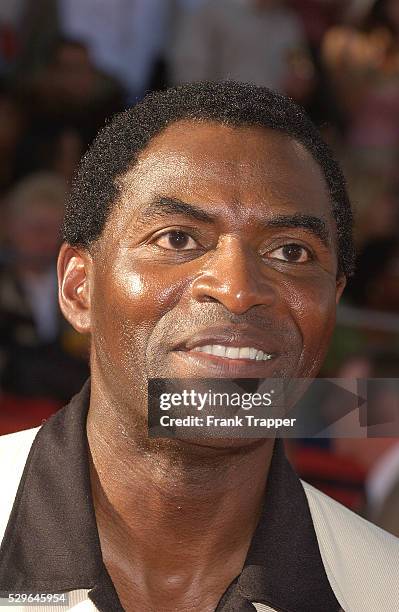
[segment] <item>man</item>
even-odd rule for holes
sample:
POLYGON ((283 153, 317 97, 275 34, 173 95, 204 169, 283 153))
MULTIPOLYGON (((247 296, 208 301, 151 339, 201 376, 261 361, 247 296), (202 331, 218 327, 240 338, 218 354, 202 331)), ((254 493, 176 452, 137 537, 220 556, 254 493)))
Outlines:
POLYGON ((120 83, 130 99, 135 100, 137 96, 142 96, 149 85, 155 64, 164 51, 171 13, 170 3, 162 0, 114 0, 111 4, 105 0, 88 0, 78 3, 73 0, 26 0, 21 17, 20 56, 18 62, 18 68, 29 74, 32 70, 47 64, 49 55, 60 37, 81 42, 88 49, 91 61, 100 72, 113 77, 120 83))
MULTIPOLYGON (((29 176, 19 182, 7 196, 5 211, 5 241, 7 249, 4 253, 4 262, 0 267, 0 386, 3 391, 19 397, 49 399, 61 406, 80 388, 88 373, 86 355, 85 337, 79 335, 65 320, 59 308, 57 281, 57 257, 60 245, 60 235, 68 186, 63 179, 51 172, 40 172, 29 176), (70 376, 64 377, 66 369, 70 376)), ((15 419, 21 419, 24 415, 15 413, 15 419)))
POLYGON ((229 82, 192 84, 148 96, 142 103, 115 118, 100 134, 82 162, 67 210, 58 267, 61 309, 77 331, 91 336, 91 379, 69 405, 40 428, 4 437, 1 464, 8 467, 0 485, 4 496, 1 521, 5 529, 0 556, 0 591, 6 599, 18 593, 69 593, 69 607, 77 610, 178 611, 207 611, 283 610, 288 612, 395 611, 398 600, 399 540, 370 524, 300 480, 289 465, 280 440, 246 438, 179 440, 149 438, 147 427, 147 385, 149 378, 295 378, 312 378, 321 366, 334 325, 335 308, 352 268, 351 212, 340 170, 304 112, 285 97, 256 86, 229 82))

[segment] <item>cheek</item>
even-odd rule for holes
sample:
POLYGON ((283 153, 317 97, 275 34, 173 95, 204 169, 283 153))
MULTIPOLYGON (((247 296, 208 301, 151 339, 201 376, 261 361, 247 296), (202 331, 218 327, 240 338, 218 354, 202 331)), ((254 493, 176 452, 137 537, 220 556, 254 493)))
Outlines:
POLYGON ((133 267, 127 268, 126 263, 119 265, 115 262, 112 267, 95 279, 95 286, 102 287, 102 294, 93 296, 94 329, 102 329, 102 334, 93 339, 104 357, 118 367, 131 370, 132 365, 143 365, 143 360, 146 353, 149 339, 158 322, 174 305, 178 301, 181 294, 182 279, 172 274, 162 266, 151 265, 147 263, 139 262, 133 267))
POLYGON ((304 282, 288 295, 291 313, 302 336, 302 352, 300 360, 298 377, 307 377, 318 372, 321 366, 327 351, 330 339, 334 329, 335 323, 336 295, 336 282, 332 277, 318 277, 317 282, 304 282))

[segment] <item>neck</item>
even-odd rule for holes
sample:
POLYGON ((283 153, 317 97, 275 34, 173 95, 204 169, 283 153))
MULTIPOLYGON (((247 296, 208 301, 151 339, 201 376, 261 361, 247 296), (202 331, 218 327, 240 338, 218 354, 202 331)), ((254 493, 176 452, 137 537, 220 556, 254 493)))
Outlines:
POLYGON ((142 592, 143 604, 153 601, 156 592, 158 609, 166 610, 165 601, 178 603, 183 593, 192 601, 205 584, 216 603, 232 580, 240 573, 260 514, 273 447, 273 440, 261 440, 243 448, 225 447, 210 448, 173 440, 155 440, 152 449, 143 450, 143 446, 122 433, 120 421, 110 402, 95 397, 95 392, 91 399, 87 428, 91 457, 91 472, 93 496, 100 538, 105 562, 116 586, 119 578, 120 590, 128 597, 125 577, 135 575, 135 597, 142 592))

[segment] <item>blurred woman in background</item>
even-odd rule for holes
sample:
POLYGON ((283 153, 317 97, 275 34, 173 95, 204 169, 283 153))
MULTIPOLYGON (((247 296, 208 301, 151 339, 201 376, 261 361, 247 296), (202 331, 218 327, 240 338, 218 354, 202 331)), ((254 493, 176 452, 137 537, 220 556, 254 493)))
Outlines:
POLYGON ((397 174, 396 166, 399 142, 399 5, 398 0, 377 0, 356 27, 340 26, 330 29, 324 39, 322 52, 324 61, 336 89, 338 99, 347 120, 346 145, 348 158, 352 159, 356 158, 364 169, 371 168, 389 177, 397 174))

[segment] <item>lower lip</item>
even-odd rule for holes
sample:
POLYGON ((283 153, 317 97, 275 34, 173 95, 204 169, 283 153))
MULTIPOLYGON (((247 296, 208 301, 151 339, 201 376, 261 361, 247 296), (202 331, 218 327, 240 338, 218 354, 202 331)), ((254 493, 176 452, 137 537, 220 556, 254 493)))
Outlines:
POLYGON ((186 364, 197 369, 196 376, 199 368, 201 373, 205 378, 208 374, 210 377, 260 377, 264 378, 271 375, 271 371, 275 366, 275 356, 268 360, 232 359, 209 354, 204 352, 196 351, 174 351, 179 358, 184 360, 186 364))

